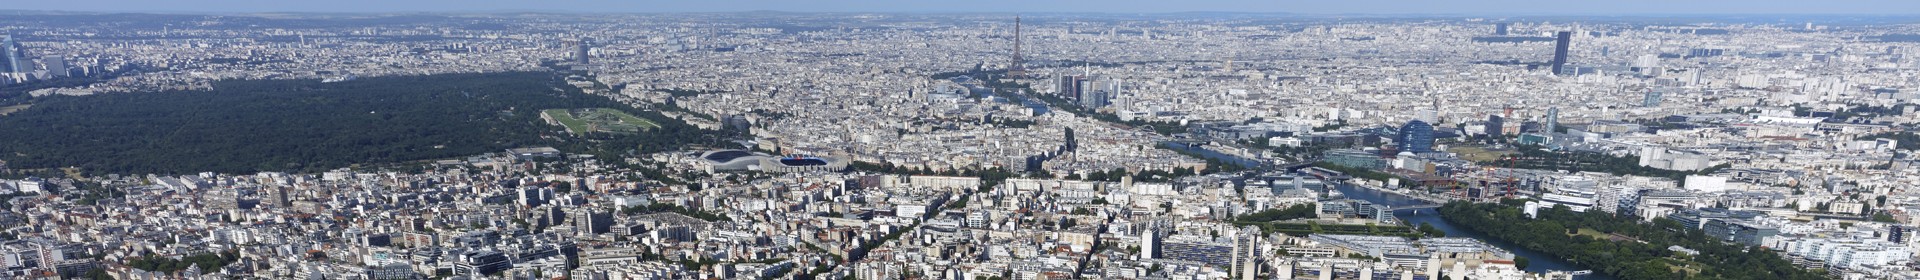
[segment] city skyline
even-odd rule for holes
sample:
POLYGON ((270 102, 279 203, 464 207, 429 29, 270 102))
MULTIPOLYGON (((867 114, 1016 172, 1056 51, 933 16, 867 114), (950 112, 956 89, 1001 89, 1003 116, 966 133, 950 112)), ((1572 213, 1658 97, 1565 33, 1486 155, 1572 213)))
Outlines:
POLYGON ((823 1, 723 0, 694 2, 638 2, 603 0, 519 1, 454 1, 450 0, 394 1, 355 0, 314 2, 219 0, 145 1, 116 0, 84 0, 80 1, 43 1, 19 3, 6 10, 191 13, 265 13, 288 12, 337 13, 478 12, 660 13, 745 12, 754 11, 884 13, 1109 13, 1132 14, 1195 13, 1279 13, 1333 15, 1491 15, 1495 16, 1674 15, 1920 15, 1920 2, 1881 0, 1802 1, 1778 0, 1745 1, 1727 0, 1677 1, 1635 0, 1596 2, 1553 2, 1510 0, 1427 1, 1407 0, 1374 0, 1311 2, 1240 0, 1187 1, 1177 2, 1127 0, 1123 1, 1070 0, 1041 2, 1001 0, 973 1, 964 4, 927 1, 893 1, 879 0, 823 1))
POLYGON ((1882 2, 1656 1, 1579 2, 1361 0, 1355 2, 1205 1, 780 2, 761 0, 642 3, 599 1, 268 2, 188 0, 159 3, 79 0, 29 3, 8 8, 217 11, 210 14, 0 11, 0 149, 0 279, 730 280, 1293 279, 1365 280, 1920 279, 1920 191, 1920 17, 1833 15, 1626 15, 1638 12, 1910 12, 1915 4, 1882 2), (1445 14, 1453 12, 1591 13, 1587 16, 1498 16, 1445 14), (506 13, 518 9, 548 9, 562 13, 506 13))

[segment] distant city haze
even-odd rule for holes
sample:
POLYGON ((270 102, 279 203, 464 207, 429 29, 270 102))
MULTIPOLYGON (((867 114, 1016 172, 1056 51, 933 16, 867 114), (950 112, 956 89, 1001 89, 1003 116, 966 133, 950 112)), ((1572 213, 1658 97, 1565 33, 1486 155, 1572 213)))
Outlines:
POLYGON ((130 0, 83 0, 79 1, 13 1, 5 9, 119 12, 200 12, 223 13, 274 12, 506 12, 516 11, 624 13, 776 11, 803 12, 1076 12, 1109 13, 1238 12, 1325 14, 1415 14, 1556 15, 1683 14, 1913 14, 1920 11, 1920 1, 1888 0, 1699 0, 1677 1, 1653 0, 1587 1, 1491 0, 1455 1, 1396 0, 1291 1, 1268 0, 1170 1, 1124 0, 1120 1, 1066 0, 1019 1, 1013 0, 951 1, 899 0, 797 1, 783 0, 643 1, 597 0, 512 1, 492 0, 413 0, 269 1, 247 0, 189 0, 167 1, 130 0))

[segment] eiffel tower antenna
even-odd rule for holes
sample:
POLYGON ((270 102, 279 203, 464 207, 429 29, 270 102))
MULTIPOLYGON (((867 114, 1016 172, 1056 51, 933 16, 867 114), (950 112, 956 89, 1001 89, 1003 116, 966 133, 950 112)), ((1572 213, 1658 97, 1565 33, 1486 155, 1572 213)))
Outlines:
POLYGON ((1021 53, 1021 29, 1022 29, 1020 16, 1016 15, 1013 43, 1012 61, 1008 69, 1007 74, 1009 77, 1016 78, 1024 76, 1024 70, 1023 61, 1021 53))

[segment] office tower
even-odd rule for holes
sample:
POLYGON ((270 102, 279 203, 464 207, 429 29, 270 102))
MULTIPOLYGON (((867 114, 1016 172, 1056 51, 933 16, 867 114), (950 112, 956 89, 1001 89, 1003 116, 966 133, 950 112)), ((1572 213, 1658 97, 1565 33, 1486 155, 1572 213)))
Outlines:
POLYGON ((1117 92, 1117 83, 1111 80, 1101 81, 1096 81, 1089 79, 1078 81, 1082 83, 1075 88, 1080 94, 1077 98, 1083 108, 1090 109, 1097 109, 1106 106, 1117 92))
POLYGON ((1084 77, 1078 76, 1064 75, 1059 78, 1056 95, 1063 97, 1079 98, 1081 90, 1081 83, 1084 77))
POLYGON ((1904 243, 1905 237, 1912 229, 1902 225, 1896 224, 1894 225, 1890 225, 1887 237, 1887 241, 1889 241, 1898 244, 1904 243))
POLYGON ((1544 127, 1544 131, 1549 133, 1557 131, 1558 127, 1557 121, 1559 111, 1557 107, 1552 107, 1548 109, 1545 121, 1544 127))
POLYGON ((69 75, 68 70, 69 70, 63 57, 57 56, 47 56, 40 59, 46 70, 51 75, 57 77, 65 77, 69 75))
POLYGON ((1497 139, 1503 136, 1504 118, 1499 115, 1489 115, 1486 124, 1485 132, 1488 136, 1488 137, 1497 139))
POLYGON ((23 59, 22 49, 11 35, 6 35, 5 39, 0 39, 0 53, 4 53, 4 61, 0 61, 0 63, 6 63, 0 69, 6 72, 26 72, 26 68, 21 60, 23 59))
POLYGON ((1501 36, 1505 36, 1509 34, 1510 23, 1506 23, 1495 23, 1494 35, 1501 36))
POLYGON ((1657 90, 1649 90, 1644 94, 1642 107, 1659 107, 1661 104, 1663 96, 1663 93, 1657 90))
POLYGON ((590 64, 589 53, 591 47, 589 43, 586 39, 583 39, 578 42, 573 56, 577 64, 590 64))
POLYGON ((1400 151, 1405 152, 1421 153, 1432 152, 1434 140, 1432 135, 1433 131, 1433 127, 1429 124, 1423 121, 1417 120, 1413 120, 1408 122, 1400 128, 1399 134, 1395 140, 1399 146, 1400 151))
POLYGON ((1567 60, 1570 42, 1572 33, 1567 31, 1561 31, 1556 33, 1556 40, 1555 51, 1551 63, 1551 70, 1554 75, 1563 75, 1563 69, 1567 60))
POLYGON ((588 234, 599 234, 611 232, 611 227, 613 223, 612 212, 595 209, 576 209, 570 215, 569 220, 578 231, 588 234))
POLYGON ((1084 102, 1090 97, 1087 95, 1098 90, 1098 84, 1090 78, 1083 78, 1077 81, 1076 87, 1076 95, 1073 96, 1074 100, 1084 102))
POLYGON ((1237 275, 1244 279, 1254 279, 1258 270, 1260 259, 1259 241, 1261 236, 1261 229, 1255 226, 1249 225, 1240 230, 1233 238, 1232 265, 1230 269, 1230 275, 1237 275))
POLYGON ((1087 109, 1096 109, 1101 108, 1108 104, 1107 102, 1111 97, 1111 93, 1105 90, 1094 90, 1090 91, 1087 91, 1086 98, 1082 99, 1082 103, 1081 106, 1087 109))

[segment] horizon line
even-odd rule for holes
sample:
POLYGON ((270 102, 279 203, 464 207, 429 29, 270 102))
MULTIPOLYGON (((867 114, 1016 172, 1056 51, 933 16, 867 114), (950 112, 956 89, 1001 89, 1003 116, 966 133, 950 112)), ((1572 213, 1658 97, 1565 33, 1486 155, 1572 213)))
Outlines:
POLYGON ((1050 14, 1067 15, 1165 15, 1198 14, 1279 15, 1310 16, 1435 16, 1500 17, 1633 17, 1650 16, 1863 16, 1886 17, 1920 17, 1920 12, 1912 13, 1719 13, 1704 12, 1682 13, 1514 13, 1505 12, 1485 13, 1382 13, 1344 12, 1340 13, 1263 11, 1259 12, 1237 11, 1210 11, 1204 10, 1188 11, 1134 12, 1069 11, 803 11, 769 10, 692 11, 635 11, 611 12, 564 10, 515 9, 487 10, 438 10, 352 11, 201 11, 179 10, 131 10, 125 11, 103 10, 51 10, 29 9, 0 9, 0 13, 94 14, 146 14, 169 15, 245 15, 268 14, 304 14, 325 15, 329 14, 352 15, 409 14, 579 14, 583 15, 714 14, 782 13, 799 14, 1031 14, 1042 15, 1050 14))

